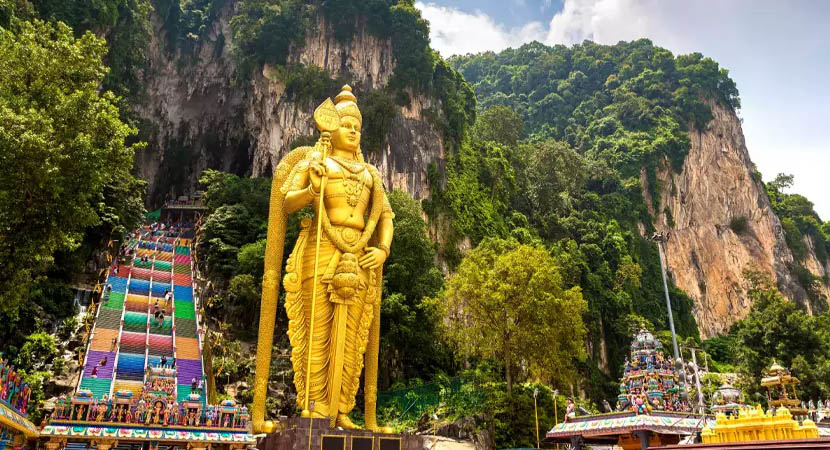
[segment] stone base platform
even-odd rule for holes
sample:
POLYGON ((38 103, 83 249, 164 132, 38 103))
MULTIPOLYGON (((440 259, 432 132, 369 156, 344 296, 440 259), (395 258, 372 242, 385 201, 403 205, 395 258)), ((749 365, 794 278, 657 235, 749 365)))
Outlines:
POLYGON ((259 439, 256 448, 262 450, 422 450, 431 448, 432 441, 427 437, 409 434, 391 434, 375 433, 364 430, 346 430, 330 427, 329 419, 312 419, 295 417, 281 421, 278 425, 278 431, 259 439), (311 437, 311 444, 309 448, 309 426, 312 422, 311 437))

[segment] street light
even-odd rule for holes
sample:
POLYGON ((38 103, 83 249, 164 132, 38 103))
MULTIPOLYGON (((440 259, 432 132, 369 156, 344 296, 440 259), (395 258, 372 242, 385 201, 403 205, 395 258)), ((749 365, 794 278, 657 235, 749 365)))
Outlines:
POLYGON ((535 421, 536 431, 537 445, 537 449, 540 449, 539 429, 538 416, 537 399, 539 391, 538 388, 534 388, 533 396, 534 400, 535 421))
POLYGON ((667 242, 669 238, 669 234, 661 232, 655 232, 651 239, 653 241, 657 243, 662 278, 668 314, 670 328, 672 339, 675 364, 681 361, 680 357, 675 329, 671 304, 666 278, 666 272, 663 259, 663 243, 667 242))

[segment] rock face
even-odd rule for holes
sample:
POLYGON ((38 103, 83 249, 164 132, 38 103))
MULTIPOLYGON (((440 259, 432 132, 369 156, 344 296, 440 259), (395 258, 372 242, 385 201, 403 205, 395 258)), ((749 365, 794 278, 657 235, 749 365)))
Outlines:
MULTIPOLYGON (((784 295, 812 310, 806 294, 789 270, 794 258, 787 245, 779 218, 774 214, 760 181, 753 177, 754 166, 749 157, 739 119, 733 110, 711 103, 714 118, 703 131, 690 130, 691 148, 680 173, 671 173, 667 166, 657 174, 662 186, 656 228, 671 231, 671 236, 665 248, 667 264, 675 283, 695 300, 694 314, 704 339, 727 331, 732 323, 746 316, 752 306, 746 294, 743 272, 747 269, 764 271, 771 275, 784 295), (745 219, 746 226, 742 228, 739 223, 745 219)), ((812 245, 805 245, 810 251, 806 266, 815 274, 823 277, 828 269, 821 266, 812 250, 812 245)))
MULTIPOLYGON (((267 66, 244 81, 236 75, 231 49, 229 20, 236 2, 229 2, 207 36, 196 45, 195 56, 170 52, 167 33, 159 16, 155 12, 151 18, 154 30, 149 52, 149 69, 145 72, 146 97, 133 109, 140 120, 141 139, 148 141, 148 146, 136 155, 136 164, 139 175, 150 183, 148 189, 151 203, 157 204, 167 195, 191 191, 203 169, 212 168, 250 176, 268 176, 295 139, 315 134, 311 114, 316 104, 301 105, 286 96, 285 86, 273 69, 267 66)), ((402 188, 418 199, 428 196, 427 166, 433 162, 443 171, 444 149, 441 134, 422 114, 425 109, 436 106, 430 97, 410 93, 411 105, 400 109, 393 121, 392 130, 381 150, 364 156, 380 170, 387 188, 402 188)), ((358 24, 357 32, 349 42, 338 42, 325 19, 319 18, 318 23, 310 28, 303 47, 291 49, 289 63, 313 64, 325 69, 333 76, 350 80, 360 105, 361 94, 386 85, 396 68, 390 41, 376 38, 367 32, 365 24, 358 24)))

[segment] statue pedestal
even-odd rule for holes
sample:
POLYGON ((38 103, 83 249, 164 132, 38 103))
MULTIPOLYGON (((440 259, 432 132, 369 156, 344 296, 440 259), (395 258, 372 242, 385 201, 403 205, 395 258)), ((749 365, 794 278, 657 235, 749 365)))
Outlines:
POLYGON ((391 434, 375 433, 364 430, 345 430, 329 427, 329 419, 310 419, 297 417, 284 420, 278 424, 278 431, 259 439, 256 447, 260 450, 421 450, 431 448, 431 439, 425 436, 406 434, 391 434), (309 422, 313 422, 311 433, 311 445, 309 446, 309 422))

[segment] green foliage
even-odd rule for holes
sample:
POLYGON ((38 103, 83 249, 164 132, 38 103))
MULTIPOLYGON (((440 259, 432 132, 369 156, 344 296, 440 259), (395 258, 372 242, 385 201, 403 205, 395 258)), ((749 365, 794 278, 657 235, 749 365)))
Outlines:
POLYGON ((793 274, 808 294, 809 299, 815 310, 822 311, 827 308, 826 300, 815 284, 821 280, 805 268, 804 264, 810 250, 814 253, 819 262, 823 265, 827 263, 830 252, 830 224, 823 222, 813 208, 813 203, 803 196, 798 194, 789 194, 783 191, 792 187, 793 181, 793 175, 778 174, 776 178, 765 185, 766 190, 773 210, 780 219, 787 244, 797 262, 790 268, 793 274), (811 250, 805 242, 810 242, 811 250))
POLYGON ((583 338, 586 330, 580 319, 586 307, 578 286, 568 289, 564 280, 562 266, 543 246, 534 247, 511 241, 488 238, 465 255, 456 273, 449 279, 446 291, 437 302, 442 310, 446 335, 459 351, 459 356, 494 357, 504 364, 508 391, 511 392, 515 372, 518 367, 524 367, 534 376, 549 380, 556 386, 565 386, 573 379, 573 362, 584 356, 583 338), (560 321, 561 316, 571 318, 567 323, 560 321))
POLYGON ((488 108, 480 114, 472 130, 472 135, 475 140, 493 141, 499 144, 514 147, 518 144, 519 140, 523 136, 524 126, 522 118, 512 109, 508 107, 499 105, 495 105, 488 108))
POLYGON ((261 239, 256 242, 245 244, 240 248, 237 258, 239 265, 238 269, 242 273, 252 275, 254 280, 261 280, 263 275, 266 244, 266 239, 261 239))
POLYGON ((0 120, 4 125, 0 132, 0 157, 2 164, 0 185, 0 227, 5 231, 0 243, 0 256, 6 265, 0 280, 0 309, 13 314, 28 294, 34 280, 47 270, 60 252, 72 252, 80 247, 87 230, 107 222, 112 226, 129 223, 136 212, 135 196, 140 196, 140 186, 130 173, 133 155, 140 146, 125 143, 136 131, 120 121, 115 95, 107 91, 98 91, 107 71, 101 61, 106 51, 105 42, 88 33, 76 39, 68 26, 36 20, 32 22, 17 22, 13 30, 0 30, 0 57, 5 67, 0 73, 0 120), (119 204, 123 199, 134 203, 119 204))
POLYGON ((502 105, 511 107, 523 117, 531 140, 551 139, 563 140, 579 151, 597 155, 628 176, 636 175, 642 166, 653 166, 666 156, 678 170, 689 148, 686 123, 692 122, 701 129, 712 116, 703 98, 713 99, 729 106, 738 107, 737 91, 727 72, 710 59, 697 54, 673 57, 671 53, 645 39, 608 46, 587 41, 569 48, 562 46, 548 47, 536 42, 497 53, 487 52, 472 56, 454 57, 449 62, 472 83, 481 106, 502 105))
POLYGON ((64 341, 69 340, 72 336, 77 330, 79 325, 77 318, 75 316, 71 316, 66 318, 60 322, 56 335, 60 340, 64 341))
POLYGON ((370 131, 366 144, 371 151, 380 146, 389 129, 390 112, 395 111, 388 98, 394 98, 394 103, 401 106, 409 104, 408 88, 417 93, 426 93, 437 99, 441 109, 439 113, 434 110, 433 119, 449 143, 458 146, 475 118, 475 94, 463 77, 442 60, 430 47, 428 22, 423 19, 411 0, 324 0, 308 3, 292 0, 246 0, 240 2, 231 23, 233 41, 240 71, 245 77, 265 63, 278 67, 286 80, 286 90, 296 92, 303 101, 318 101, 330 95, 342 84, 343 80, 333 80, 321 68, 288 63, 289 49, 303 47, 306 32, 320 13, 331 27, 337 40, 345 42, 353 38, 358 26, 367 28, 370 34, 391 41, 395 62, 395 69, 385 94, 370 92, 367 96, 370 116, 384 120, 366 121, 370 131))
POLYGON ((226 5, 229 0, 155 0, 156 9, 164 22, 164 28, 168 34, 168 42, 171 46, 170 51, 179 48, 188 53, 192 53, 195 49, 198 41, 206 38, 210 27, 218 18, 219 14, 226 5))
POLYGON ((730 219, 729 226, 731 230, 735 233, 739 235, 745 234, 748 230, 748 218, 744 215, 739 215, 741 216, 736 216, 730 219))
POLYGON ((392 96, 388 91, 380 89, 373 89, 359 99, 361 112, 364 125, 361 138, 362 148, 369 152, 379 152, 382 148, 387 138, 392 130, 392 123, 399 110, 392 96))
POLYGON ((106 35, 107 44, 109 49, 105 60, 110 69, 103 82, 104 88, 112 91, 121 96, 138 99, 143 90, 139 83, 140 75, 146 64, 145 48, 150 38, 151 29, 148 19, 153 8, 148 0, 116 0, 108 1, 86 0, 17 0, 8 2, 11 6, 10 14, 24 20, 39 18, 49 21, 60 21, 71 27, 76 37, 80 37, 88 30, 97 35, 106 35))
POLYGON ((789 301, 778 292, 768 275, 757 272, 746 272, 745 276, 750 285, 748 295, 754 305, 747 317, 735 324, 731 330, 729 339, 735 343, 731 356, 737 364, 744 381, 743 387, 749 392, 761 392, 760 381, 763 371, 775 360, 785 367, 790 367, 801 382, 799 386, 805 398, 826 397, 830 392, 830 344, 830 330, 828 313, 818 316, 812 316, 799 309, 795 303, 789 301))
POLYGON ((300 47, 304 44, 305 34, 309 21, 309 11, 302 1, 294 0, 245 0, 238 3, 237 12, 231 19, 232 40, 242 74, 247 77, 251 72, 263 64, 286 65, 289 50, 292 45, 300 47))
POLYGON ((301 106, 315 108, 323 100, 338 91, 348 81, 342 78, 335 79, 325 70, 314 65, 306 65, 298 63, 290 65, 285 68, 279 66, 274 69, 285 84, 285 91, 288 96, 301 106))
POLYGON ((57 347, 54 339, 51 334, 44 332, 37 332, 27 336, 25 342, 14 360, 14 366, 20 370, 30 372, 42 370, 51 363, 58 355, 57 347))
POLYGON ((390 255, 384 266, 384 288, 381 306, 381 379, 386 388, 396 381, 419 377, 429 378, 435 374, 453 368, 449 350, 441 341, 436 330, 440 317, 434 307, 423 298, 437 295, 443 285, 443 276, 435 265, 435 253, 432 242, 429 238, 419 205, 406 192, 394 190, 387 196, 395 214, 395 234, 390 255))
MULTIPOLYGON (((598 401, 614 393, 613 381, 619 376, 626 348, 630 342, 633 323, 645 323, 659 331, 668 328, 657 250, 654 244, 641 238, 637 226, 641 223, 651 226, 638 177, 625 178, 605 159, 579 153, 565 142, 548 140, 515 142, 513 131, 522 125, 509 108, 489 108, 477 118, 472 135, 448 161, 446 187, 442 190, 434 175, 430 178, 432 195, 425 208, 433 218, 448 215, 455 233, 449 240, 451 249, 465 235, 475 244, 489 237, 514 237, 523 243, 548 245, 562 268, 562 277, 567 286, 580 286, 589 309, 584 316, 592 351, 587 362, 576 365, 584 381, 583 387, 592 399, 598 401), (600 358, 607 359, 611 372, 610 378, 596 368, 600 358), (604 356, 599 353, 604 344, 608 350, 604 356)), ((697 338, 698 330, 692 314, 693 299, 670 284, 673 311, 679 335, 697 338)))
POLYGON ((34 371, 32 372, 20 371, 24 381, 32 390, 29 401, 27 415, 29 420, 33 423, 40 423, 44 415, 43 407, 46 396, 44 386, 48 381, 54 377, 52 371, 34 371))

